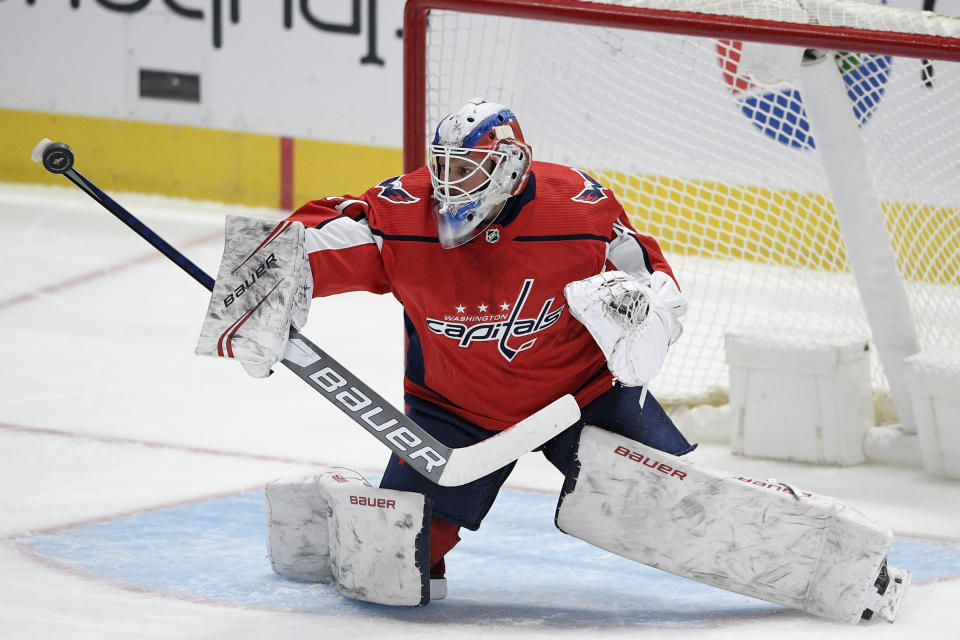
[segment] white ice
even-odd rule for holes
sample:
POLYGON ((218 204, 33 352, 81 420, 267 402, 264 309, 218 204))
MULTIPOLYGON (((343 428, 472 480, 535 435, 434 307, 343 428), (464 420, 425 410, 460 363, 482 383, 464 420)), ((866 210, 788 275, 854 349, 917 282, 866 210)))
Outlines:
MULTIPOLYGON (((208 292, 74 187, 0 186, 0 430, 0 639, 170 638, 409 638, 435 635, 445 638, 632 637, 710 640, 718 638, 960 638, 953 609, 960 600, 960 575, 918 582, 908 594, 898 621, 845 626, 788 611, 710 619, 695 625, 558 625, 528 616, 531 609, 511 609, 508 595, 503 593, 504 616, 472 617, 467 606, 462 622, 423 622, 407 615, 307 612, 180 596, 97 576, 27 551, 30 536, 208 498, 259 489, 274 478, 315 473, 333 464, 376 475, 388 458, 386 449, 283 369, 268 380, 252 380, 233 364, 192 355, 208 292)), ((705 444, 691 456, 701 464, 789 482, 810 491, 836 496, 902 535, 960 543, 960 482, 930 479, 920 469, 865 464, 854 468, 827 468, 730 456, 725 445, 705 444)), ((399 304, 388 296, 351 294, 315 302, 305 333, 398 406, 402 404, 402 321, 399 304)), ((113 193, 115 198, 208 272, 215 274, 221 248, 223 216, 228 212, 281 218, 281 212, 113 193)), ((563 478, 537 454, 524 456, 508 483, 509 489, 555 495, 563 478)), ((483 527, 449 555, 450 607, 470 588, 471 572, 457 569, 483 541, 483 527)), ((510 561, 514 584, 523 584, 523 573, 536 574, 540 567, 510 561)), ((634 604, 638 612, 650 605, 640 596, 634 604)), ((547 533, 554 527, 547 517, 539 526, 547 533)))

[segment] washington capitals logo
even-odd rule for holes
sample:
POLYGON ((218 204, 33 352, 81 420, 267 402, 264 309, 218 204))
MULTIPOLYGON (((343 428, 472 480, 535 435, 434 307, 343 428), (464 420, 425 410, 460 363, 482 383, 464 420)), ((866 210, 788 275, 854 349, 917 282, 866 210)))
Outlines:
POLYGON ((603 192, 609 190, 581 169, 572 169, 584 179, 584 188, 579 194, 572 198, 573 201, 581 202, 589 204, 595 204, 607 198, 607 194, 603 192))
MULTIPOLYGON (((498 351, 507 361, 511 361, 521 352, 531 348, 536 341, 536 336, 515 347, 509 344, 511 338, 522 338, 545 330, 559 321, 565 306, 550 310, 555 298, 550 298, 544 302, 536 318, 519 318, 520 314, 533 286, 534 279, 525 279, 518 297, 512 307, 505 302, 500 309, 510 309, 509 315, 503 313, 475 318, 482 321, 475 324, 468 324, 464 321, 476 319, 458 316, 448 316, 444 320, 427 318, 427 326, 432 332, 457 341, 459 347, 466 348, 475 342, 490 341, 498 341, 498 351)), ((462 313, 464 308, 460 306, 457 313, 462 313)), ((483 310, 487 308, 485 304, 478 307, 483 310)))
POLYGON ((415 197, 405 190, 398 175, 398 177, 388 179, 375 186, 380 190, 379 197, 398 204, 409 204, 417 202, 421 199, 415 197))

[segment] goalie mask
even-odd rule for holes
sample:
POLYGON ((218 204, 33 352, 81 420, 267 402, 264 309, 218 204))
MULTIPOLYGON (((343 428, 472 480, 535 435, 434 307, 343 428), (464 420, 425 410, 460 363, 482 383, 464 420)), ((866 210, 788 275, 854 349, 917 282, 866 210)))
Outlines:
POLYGON ((448 249, 467 243, 489 226, 505 201, 523 190, 529 176, 531 161, 530 149, 525 143, 515 116, 506 106, 475 99, 456 112, 443 118, 438 125, 431 147, 430 165, 435 215, 441 246, 448 249))

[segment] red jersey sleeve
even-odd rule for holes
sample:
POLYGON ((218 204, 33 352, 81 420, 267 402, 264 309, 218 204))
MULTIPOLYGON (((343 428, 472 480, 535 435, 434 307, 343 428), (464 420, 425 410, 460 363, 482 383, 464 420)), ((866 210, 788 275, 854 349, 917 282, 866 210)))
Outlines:
POLYGON ((669 275, 679 288, 679 284, 656 239, 650 236, 637 232, 633 227, 626 213, 622 212, 614 223, 606 261, 614 268, 631 274, 645 282, 654 271, 660 271, 669 275))
POLYGON ((370 204, 364 199, 343 196, 326 198, 309 202, 298 209, 287 219, 302 222, 306 228, 306 247, 314 281, 314 298, 352 291, 367 291, 380 294, 390 292, 392 288, 386 273, 380 251, 381 241, 371 231, 368 219, 370 204))

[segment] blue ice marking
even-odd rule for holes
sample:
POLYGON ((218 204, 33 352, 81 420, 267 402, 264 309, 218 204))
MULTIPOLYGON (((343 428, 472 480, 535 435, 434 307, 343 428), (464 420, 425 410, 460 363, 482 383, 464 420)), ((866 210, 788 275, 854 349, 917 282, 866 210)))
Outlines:
MULTIPOLYGON (((333 586, 290 581, 272 574, 266 550, 264 496, 257 492, 172 507, 32 537, 26 543, 33 551, 70 567, 140 589, 234 605, 418 621, 560 627, 642 628, 649 625, 686 627, 709 626, 723 620, 744 619, 784 610, 774 605, 693 582, 609 554, 557 531, 553 525, 556 497, 503 490, 479 532, 461 531, 462 542, 447 557, 450 597, 421 608, 388 607, 344 599, 333 586)), ((960 575, 960 544, 898 538, 889 557, 891 564, 912 570, 914 582, 960 575)))

